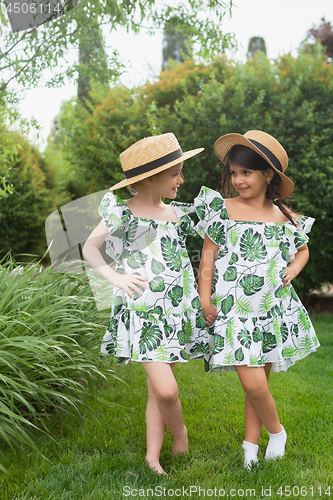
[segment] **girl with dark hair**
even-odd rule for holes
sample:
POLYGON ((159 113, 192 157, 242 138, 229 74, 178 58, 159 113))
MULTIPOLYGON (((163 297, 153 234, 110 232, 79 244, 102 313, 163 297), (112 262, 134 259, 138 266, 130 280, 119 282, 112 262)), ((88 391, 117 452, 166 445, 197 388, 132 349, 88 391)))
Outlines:
POLYGON ((200 220, 196 230, 205 239, 199 271, 199 292, 202 310, 209 328, 210 353, 205 359, 206 371, 236 370, 245 392, 245 417, 244 466, 249 469, 257 460, 258 442, 263 424, 267 429, 270 437, 264 458, 276 458, 284 455, 287 435, 280 423, 275 403, 268 386, 269 371, 285 371, 297 361, 317 349, 319 343, 307 312, 296 294, 291 282, 306 264, 309 254, 306 235, 310 230, 315 219, 294 215, 281 201, 289 197, 293 190, 293 182, 283 174, 288 164, 287 154, 279 142, 271 136, 261 131, 249 131, 245 135, 228 134, 218 139, 215 144, 215 151, 225 164, 222 181, 222 186, 228 195, 232 189, 238 196, 225 199, 217 192, 203 186, 195 202, 197 213, 200 220))
MULTIPOLYGON (((234 145, 231 149, 225 159, 225 167, 222 172, 222 191, 228 196, 235 195, 235 190, 232 185, 232 173, 230 167, 230 163, 235 164, 244 165, 250 170, 261 171, 265 172, 271 167, 264 158, 247 146, 239 145, 234 145)), ((295 217, 285 205, 281 203, 281 177, 275 171, 272 179, 267 183, 267 187, 265 195, 268 199, 273 201, 275 205, 279 208, 286 218, 295 225, 294 220, 295 217)))

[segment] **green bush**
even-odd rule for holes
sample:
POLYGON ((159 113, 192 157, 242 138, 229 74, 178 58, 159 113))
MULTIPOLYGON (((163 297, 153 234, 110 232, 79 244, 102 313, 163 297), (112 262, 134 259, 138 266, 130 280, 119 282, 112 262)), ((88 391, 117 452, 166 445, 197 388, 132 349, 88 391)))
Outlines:
MULTIPOLYGON (((115 88, 98 100, 91 115, 86 114, 84 121, 77 118, 72 120, 70 129, 64 127, 61 135, 67 138, 63 144, 64 152, 76 166, 76 172, 87 184, 87 192, 102 190, 123 178, 118 155, 132 143, 150 133, 146 118, 146 110, 155 102, 157 122, 161 133, 172 131, 177 137, 184 151, 198 147, 205 147, 204 152, 185 163, 184 172, 186 181, 179 192, 179 200, 191 202, 203 184, 219 190, 221 174, 221 165, 214 152, 214 143, 221 135, 232 132, 244 133, 251 129, 261 129, 275 136, 286 149, 290 159, 287 174, 296 182, 291 205, 295 211, 317 218, 310 236, 310 261, 295 282, 298 293, 303 296, 311 289, 318 288, 333 275, 333 147, 333 130, 331 124, 333 109, 333 64, 328 64, 320 51, 315 54, 300 53, 297 59, 287 55, 271 63, 261 52, 244 64, 237 64, 222 57, 209 65, 197 64, 190 60, 162 72, 158 81, 133 90, 132 94, 125 88, 115 88)), ((202 242, 189 243, 191 251, 201 249, 202 242)), ((119 193, 128 196, 125 190, 119 193)))
POLYGON ((63 155, 65 159, 71 167, 71 171, 75 173, 75 186, 77 190, 80 186, 81 192, 80 196, 102 190, 123 179, 123 175, 120 168, 119 154, 133 143, 145 136, 150 135, 145 119, 144 107, 139 98, 133 98, 132 92, 124 87, 117 87, 101 98, 93 96, 94 105, 90 114, 80 103, 68 102, 63 104, 59 117, 59 131, 57 139, 62 147, 63 155))
POLYGON ((13 187, 14 191, 11 195, 0 198, 0 254, 4 255, 10 252, 14 254, 24 253, 42 255, 46 249, 45 231, 44 226, 46 218, 53 209, 55 204, 53 190, 54 186, 52 173, 40 152, 21 137, 16 137, 21 146, 17 155, 10 160, 7 177, 13 187))
POLYGON ((82 419, 89 399, 95 397, 98 383, 104 376, 101 371, 102 362, 99 357, 100 333, 104 327, 98 323, 96 308, 89 286, 84 276, 58 273, 51 267, 43 269, 37 264, 22 266, 15 265, 13 261, 7 259, 6 263, 0 263, 0 352, 0 439, 6 442, 10 447, 27 445, 37 449, 34 439, 37 429, 47 432, 50 416, 54 414, 74 414, 82 419))
POLYGON ((300 54, 297 60, 287 55, 273 64, 261 54, 244 65, 237 65, 232 70, 221 75, 220 81, 214 80, 204 84, 202 91, 194 95, 188 95, 175 105, 175 111, 164 118, 163 129, 173 130, 178 137, 186 139, 188 146, 195 147, 204 145, 210 153, 208 157, 198 159, 201 163, 201 169, 191 164, 191 176, 182 189, 188 196, 187 201, 196 193, 201 182, 213 188, 219 185, 220 167, 216 168, 217 162, 213 150, 214 141, 221 135, 232 132, 242 133, 251 129, 261 129, 271 134, 281 142, 287 151, 290 160, 287 173, 295 183, 295 190, 292 196, 291 205, 295 211, 317 218, 311 234, 309 245, 311 258, 304 270, 294 282, 299 294, 304 297, 305 293, 314 288, 318 288, 333 275, 333 256, 332 252, 333 230, 333 152, 332 129, 330 122, 333 111, 333 65, 328 65, 322 57, 300 54))

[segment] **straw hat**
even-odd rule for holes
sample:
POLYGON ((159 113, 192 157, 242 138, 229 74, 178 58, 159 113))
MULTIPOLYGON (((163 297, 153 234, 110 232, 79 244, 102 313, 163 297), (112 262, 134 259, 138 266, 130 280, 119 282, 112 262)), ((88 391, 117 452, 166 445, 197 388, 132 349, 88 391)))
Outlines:
POLYGON ((288 157, 286 152, 280 143, 272 136, 260 130, 250 130, 243 135, 235 133, 227 134, 219 138, 215 143, 214 150, 218 157, 224 162, 227 155, 232 147, 236 145, 244 145, 256 152, 265 159, 276 173, 280 176, 281 182, 281 198, 284 199, 289 197, 294 188, 294 184, 284 173, 288 165, 288 157))
POLYGON ((195 155, 203 151, 204 148, 195 149, 184 153, 183 152, 176 138, 173 133, 168 133, 160 135, 148 137, 138 141, 120 154, 120 160, 126 179, 116 184, 110 188, 112 190, 124 187, 156 174, 186 160, 195 155))

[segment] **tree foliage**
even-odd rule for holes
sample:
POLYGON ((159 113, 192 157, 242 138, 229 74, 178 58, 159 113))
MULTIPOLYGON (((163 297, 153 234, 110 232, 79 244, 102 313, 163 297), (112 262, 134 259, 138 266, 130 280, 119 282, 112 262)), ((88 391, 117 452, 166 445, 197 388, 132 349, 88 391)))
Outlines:
POLYGON ((169 22, 165 24, 164 29, 163 35, 162 64, 162 68, 164 68, 168 65, 170 60, 174 61, 178 63, 183 62, 187 59, 192 59, 193 54, 193 50, 192 43, 189 37, 185 35, 181 32, 177 26, 178 22, 177 18, 172 18, 169 22))
POLYGON ((214 0, 205 0, 181 2, 175 7, 167 2, 160 3, 155 0, 139 0, 120 2, 116 0, 82 0, 66 14, 44 24, 37 29, 33 28, 20 33, 12 33, 8 25, 2 4, 0 31, 1 38, 0 47, 0 67, 1 71, 0 90, 0 102, 9 98, 10 83, 14 83, 21 87, 33 86, 42 81, 45 69, 52 71, 52 77, 46 82, 46 86, 51 87, 63 84, 66 78, 77 80, 79 69, 82 75, 83 70, 96 81, 108 83, 117 73, 119 60, 115 51, 110 57, 104 52, 102 44, 95 44, 96 28, 105 26, 111 31, 123 26, 136 32, 147 23, 151 32, 162 27, 172 19, 177 18, 174 28, 179 30, 198 44, 198 55, 205 56, 220 53, 228 46, 231 40, 230 34, 224 34, 220 27, 222 19, 227 9, 231 9, 232 1, 214 0), (78 48, 80 43, 85 46, 85 50, 95 55, 78 64, 69 58, 69 48, 78 48), (200 12, 205 12, 205 16, 201 16, 200 12), (214 16, 214 22, 210 19, 214 16))
POLYGON ((89 29, 87 36, 85 32, 85 26, 81 26, 81 31, 79 47, 79 55, 80 67, 78 77, 78 90, 77 94, 79 99, 85 104, 85 101, 90 99, 89 93, 91 89, 91 77, 89 77, 89 72, 86 71, 86 67, 88 66, 91 59, 98 57, 100 51, 103 50, 104 55, 103 43, 103 39, 100 28, 95 28, 92 33, 89 29), (87 38, 88 37, 89 42, 87 45, 87 38))
MULTIPOLYGON (((104 189, 123 178, 118 155, 131 144, 150 133, 145 112, 153 105, 155 109, 155 116, 160 133, 172 131, 177 137, 184 151, 203 146, 204 152, 184 164, 185 182, 179 193, 181 201, 192 202, 202 184, 219 190, 221 174, 221 165, 214 153, 213 147, 216 139, 223 134, 233 132, 243 133, 251 129, 261 129, 271 134, 281 142, 287 151, 290 160, 287 174, 296 182, 291 204, 294 210, 316 218, 309 242, 311 256, 309 264, 295 281, 301 294, 324 283, 333 273, 333 255, 332 251, 333 231, 333 133, 331 119, 333 111, 333 66, 328 64, 322 54, 310 54, 300 53, 296 59, 287 54, 273 63, 259 52, 244 64, 235 64, 224 57, 216 59, 209 65, 187 61, 162 72, 158 81, 131 92, 123 87, 115 87, 100 99, 95 98, 92 114, 83 118, 83 110, 71 104, 71 115, 61 121, 59 140, 64 153, 75 169, 77 178, 86 183, 86 192, 104 189)), ((196 248, 201 249, 201 241, 196 248)))
MULTIPOLYGON (((198 56, 209 57, 213 54, 219 54, 234 43, 231 35, 222 31, 221 22, 224 15, 232 5, 232 0, 190 0, 179 2, 174 7, 174 2, 160 2, 156 0, 131 0, 119 2, 118 0, 80 0, 75 7, 63 15, 38 27, 15 33, 11 31, 5 11, 5 3, 0 1, 0 112, 8 115, 9 122, 17 118, 17 111, 12 110, 19 100, 17 90, 42 85, 53 87, 61 86, 67 81, 80 81, 80 97, 85 93, 85 87, 95 82, 106 85, 116 80, 122 70, 122 64, 116 51, 107 46, 101 34, 123 27, 136 32, 146 25, 149 32, 162 28, 172 20, 173 27, 196 44, 198 56), (81 56, 78 62, 72 57, 73 49, 81 49, 81 56)), ((4 154, 0 151, 0 197, 11 191, 6 181, 7 171, 5 156, 16 154, 17 145, 11 144, 4 154)))
POLYGON ((264 38, 260 37, 252 37, 249 41, 247 55, 248 57, 252 57, 258 50, 264 52, 262 53, 267 54, 266 48, 266 44, 264 38))
POLYGON ((5 122, 0 122, 0 199, 4 197, 13 192, 13 188, 6 175, 9 171, 10 165, 18 151, 18 146, 13 139, 12 135, 8 133, 8 130, 4 123, 5 122))
POLYGON ((43 254, 45 250, 45 233, 44 226, 47 215, 52 211, 55 201, 53 192, 54 188, 53 175, 44 159, 38 150, 21 137, 7 131, 7 135, 13 143, 21 146, 16 155, 9 164, 7 176, 13 191, 13 195, 0 198, 0 255, 5 254, 10 251, 14 254, 24 253, 35 254, 43 254))
POLYGON ((314 27, 308 30, 306 40, 302 43, 304 44, 312 39, 316 41, 320 41, 321 45, 325 47, 326 56, 332 59, 333 57, 333 26, 331 26, 330 22, 327 22, 323 16, 321 23, 318 27, 314 27))

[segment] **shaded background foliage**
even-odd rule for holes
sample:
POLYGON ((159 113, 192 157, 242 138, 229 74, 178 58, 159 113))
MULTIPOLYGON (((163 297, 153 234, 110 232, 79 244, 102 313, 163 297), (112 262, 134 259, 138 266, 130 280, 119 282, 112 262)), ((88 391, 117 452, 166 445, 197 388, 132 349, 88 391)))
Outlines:
MULTIPOLYGON (((158 81, 130 91, 123 87, 116 87, 104 93, 93 91, 90 111, 72 103, 69 119, 67 102, 59 116, 58 149, 75 171, 77 181, 84 185, 86 193, 104 189, 123 178, 118 155, 134 142, 151 134, 147 120, 147 109, 153 105, 160 133, 172 131, 177 137, 184 151, 203 146, 205 151, 184 164, 185 182, 179 194, 179 200, 191 202, 203 184, 214 189, 219 189, 222 168, 213 150, 215 140, 221 135, 232 132, 244 133, 251 129, 261 129, 273 135, 284 145, 290 160, 287 174, 295 181, 295 189, 290 204, 295 211, 316 218, 309 242, 311 260, 295 282, 298 291, 302 296, 311 289, 320 287, 333 273, 332 243, 333 239, 333 130, 332 126, 333 102, 333 64, 328 64, 319 46, 314 53, 300 52, 297 58, 286 55, 273 62, 267 59, 264 53, 258 52, 244 64, 236 64, 223 56, 208 64, 196 64, 193 60, 169 66, 161 73, 158 81)), ((202 241, 189 242, 191 250, 201 250, 202 241)), ((125 197, 129 194, 124 190, 118 193, 125 197)))
POLYGON ((54 184, 53 172, 45 159, 40 152, 25 139, 14 133, 7 132, 13 139, 13 143, 19 143, 20 147, 16 155, 12 157, 6 178, 12 187, 13 193, 9 196, 0 198, 0 255, 4 255, 10 251, 16 254, 24 253, 41 254, 45 253, 45 234, 44 227, 46 215, 52 210, 55 203, 54 184))

